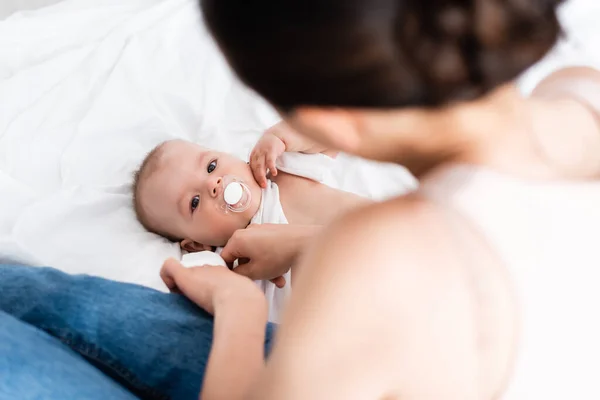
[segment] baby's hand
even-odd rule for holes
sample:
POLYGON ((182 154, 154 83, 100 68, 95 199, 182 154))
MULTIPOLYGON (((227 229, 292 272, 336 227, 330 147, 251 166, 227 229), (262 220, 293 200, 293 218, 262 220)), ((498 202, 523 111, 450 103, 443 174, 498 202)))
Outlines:
POLYGON ((255 146, 250 156, 250 166, 256 180, 262 188, 267 188, 267 169, 269 170, 272 176, 276 176, 278 172, 276 166, 276 159, 286 151, 286 146, 283 140, 276 134, 275 129, 278 125, 275 126, 266 131, 255 146))
POLYGON ((250 164, 256 181, 264 188, 266 188, 267 182, 267 168, 273 176, 277 176, 276 159, 285 152, 322 153, 335 158, 337 152, 328 149, 306 138, 293 129, 284 121, 282 121, 267 130, 256 145, 253 150, 250 156, 250 164))

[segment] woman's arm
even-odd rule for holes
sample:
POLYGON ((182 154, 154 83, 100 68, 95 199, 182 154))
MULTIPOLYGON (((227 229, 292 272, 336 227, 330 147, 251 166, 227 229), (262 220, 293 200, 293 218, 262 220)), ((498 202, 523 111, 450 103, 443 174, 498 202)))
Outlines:
MULTIPOLYGON (((170 290, 181 292, 200 307, 214 315, 213 340, 202 387, 201 400, 235 400, 245 398, 255 384, 264 367, 264 354, 265 332, 267 320, 267 303, 263 294, 253 282, 220 266, 205 266, 185 269, 177 260, 170 259, 165 262, 161 271, 161 277, 170 290)), ((208 338, 198 337, 199 345, 205 345, 202 341, 208 338)))
POLYGON ((440 399, 484 399, 482 386, 488 382, 480 371, 472 276, 462 261, 461 249, 450 240, 456 232, 449 228, 444 214, 421 201, 400 199, 354 213, 325 231, 303 260, 292 298, 284 316, 270 359, 253 397, 257 399, 361 399, 365 398, 440 399))
POLYGON ((266 302, 262 296, 263 301, 240 302, 232 301, 225 304, 216 310, 214 322, 213 342, 208 362, 201 396, 201 400, 228 400, 243 399, 252 389, 264 368, 264 354, 265 328, 267 320, 266 302))

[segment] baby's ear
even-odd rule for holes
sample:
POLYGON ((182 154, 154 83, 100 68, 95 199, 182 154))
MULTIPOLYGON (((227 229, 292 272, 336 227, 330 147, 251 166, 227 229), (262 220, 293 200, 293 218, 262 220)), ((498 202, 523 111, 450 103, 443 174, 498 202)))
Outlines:
POLYGON ((194 241, 190 239, 185 239, 180 242, 180 247, 184 250, 185 250, 189 252, 212 251, 212 247, 207 245, 202 244, 194 241))

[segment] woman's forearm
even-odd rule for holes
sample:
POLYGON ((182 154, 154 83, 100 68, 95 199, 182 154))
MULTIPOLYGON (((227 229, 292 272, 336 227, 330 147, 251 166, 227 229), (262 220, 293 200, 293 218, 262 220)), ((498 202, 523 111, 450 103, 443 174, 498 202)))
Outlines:
POLYGON ((267 311, 266 302, 258 301, 251 304, 228 304, 215 311, 214 338, 209 358, 200 398, 204 400, 234 400, 246 398, 264 367, 264 353, 265 331, 267 319, 267 311))

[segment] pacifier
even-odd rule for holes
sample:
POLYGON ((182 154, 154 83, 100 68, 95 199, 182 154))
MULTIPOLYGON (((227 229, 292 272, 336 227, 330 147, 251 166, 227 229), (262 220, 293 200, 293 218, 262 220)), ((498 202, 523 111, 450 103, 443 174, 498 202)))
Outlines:
POLYGON ((231 212, 239 213, 245 211, 250 207, 251 201, 251 192, 248 186, 240 179, 234 176, 228 175, 222 177, 221 185, 222 187, 222 197, 219 208, 226 213, 231 212))

